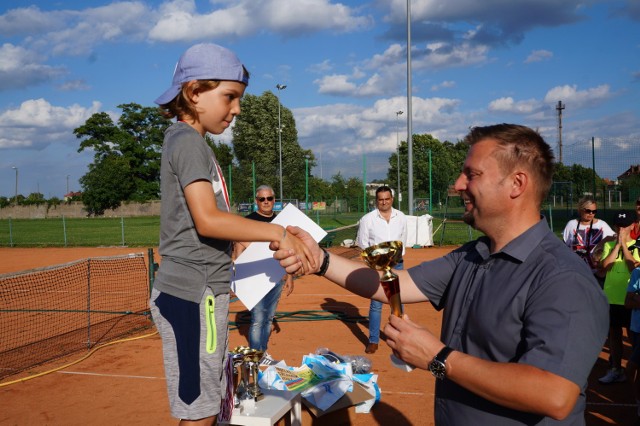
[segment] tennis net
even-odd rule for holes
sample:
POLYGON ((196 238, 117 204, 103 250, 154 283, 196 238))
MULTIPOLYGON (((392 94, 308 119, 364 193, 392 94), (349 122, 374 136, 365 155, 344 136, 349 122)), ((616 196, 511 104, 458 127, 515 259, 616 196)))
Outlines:
POLYGON ((59 265, 0 275, 0 380, 38 365, 83 350, 89 350, 95 346, 152 326, 148 310, 149 286, 148 272, 143 252, 126 255, 90 258, 59 265))

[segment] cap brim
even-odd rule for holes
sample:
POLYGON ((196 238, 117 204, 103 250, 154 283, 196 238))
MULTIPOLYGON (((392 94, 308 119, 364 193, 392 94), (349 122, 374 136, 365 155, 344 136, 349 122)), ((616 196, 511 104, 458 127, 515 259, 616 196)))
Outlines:
POLYGON ((173 86, 172 86, 153 102, 157 103, 156 104, 160 105, 164 105, 172 101, 178 94, 180 90, 181 85, 175 85, 173 86))

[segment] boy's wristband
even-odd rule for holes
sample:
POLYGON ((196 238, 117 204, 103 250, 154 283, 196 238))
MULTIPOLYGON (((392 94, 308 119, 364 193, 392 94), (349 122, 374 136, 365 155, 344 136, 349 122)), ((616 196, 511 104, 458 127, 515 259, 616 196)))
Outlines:
POLYGON ((321 266, 319 271, 314 274, 322 277, 325 275, 328 269, 330 261, 330 256, 327 250, 323 248, 324 257, 323 258, 323 262, 321 266))

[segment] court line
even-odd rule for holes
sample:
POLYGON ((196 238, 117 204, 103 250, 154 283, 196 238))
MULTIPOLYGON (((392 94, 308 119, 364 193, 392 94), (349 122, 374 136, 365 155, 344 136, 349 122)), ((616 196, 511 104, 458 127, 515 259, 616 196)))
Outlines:
POLYGON ((147 376, 125 375, 114 374, 98 373, 85 372, 73 371, 58 371, 57 373, 63 374, 82 375, 94 376, 107 377, 128 378, 139 379, 156 379, 165 380, 165 377, 147 376))

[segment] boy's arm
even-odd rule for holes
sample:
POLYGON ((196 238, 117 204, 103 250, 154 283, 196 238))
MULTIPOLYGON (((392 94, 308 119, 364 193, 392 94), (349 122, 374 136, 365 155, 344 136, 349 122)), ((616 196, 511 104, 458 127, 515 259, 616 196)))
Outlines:
POLYGON ((315 261, 310 250, 299 239, 287 232, 283 226, 249 219, 227 212, 218 209, 214 192, 211 183, 206 180, 198 180, 187 185, 184 189, 185 199, 196 229, 199 235, 207 237, 230 241, 250 241, 273 242, 277 243, 279 247, 292 250, 299 262, 303 263, 305 272, 316 268, 315 261))

